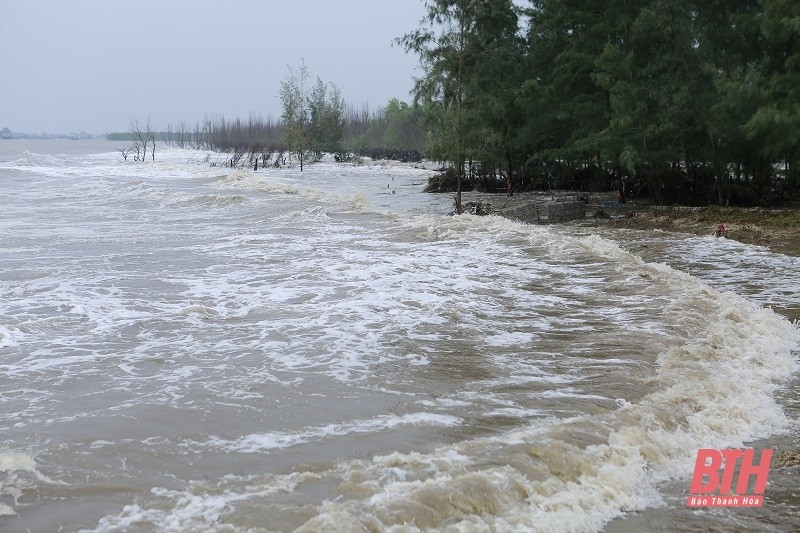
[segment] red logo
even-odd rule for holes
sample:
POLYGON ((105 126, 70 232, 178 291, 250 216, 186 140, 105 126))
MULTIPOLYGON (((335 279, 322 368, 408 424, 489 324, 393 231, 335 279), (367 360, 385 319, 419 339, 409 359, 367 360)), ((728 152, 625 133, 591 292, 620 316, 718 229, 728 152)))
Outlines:
POLYGON ((755 449, 726 449, 722 450, 710 449, 699 449, 697 455, 689 496, 685 505, 692 507, 761 507, 763 503, 763 496, 766 486, 772 453, 772 449, 762 449, 758 464, 754 464, 755 449), (751 485, 753 477, 756 481, 751 485))

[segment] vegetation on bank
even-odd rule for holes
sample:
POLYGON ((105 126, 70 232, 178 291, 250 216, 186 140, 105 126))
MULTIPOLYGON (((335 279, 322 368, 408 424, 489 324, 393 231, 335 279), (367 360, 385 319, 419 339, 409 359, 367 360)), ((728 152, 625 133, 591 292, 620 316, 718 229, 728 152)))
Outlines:
POLYGON ((524 4, 510 0, 426 0, 427 15, 418 28, 396 40, 407 52, 419 55, 422 74, 415 84, 413 104, 393 100, 379 109, 347 105, 336 87, 318 79, 314 85, 304 65, 284 77, 281 93, 283 113, 279 120, 252 115, 247 119, 215 117, 189 127, 183 122, 160 135, 173 145, 234 152, 231 164, 280 164, 333 151, 342 160, 362 155, 418 160, 423 156, 450 164, 434 189, 445 190, 479 187, 488 190, 571 189, 597 191, 623 188, 629 196, 649 196, 656 204, 769 206, 800 198, 800 3, 780 0, 531 0, 524 4))
POLYGON ((720 224, 724 224, 726 238, 746 243, 766 246, 778 252, 794 256, 800 255, 800 233, 796 230, 800 224, 800 209, 775 209, 709 206, 699 207, 690 207, 638 205, 630 205, 626 207, 626 213, 606 219, 594 218, 594 223, 622 228, 671 231, 701 235, 713 235, 720 224))
POLYGON ((419 54, 424 72, 415 87, 416 97, 437 113, 441 154, 464 177, 476 160, 480 162, 479 173, 500 172, 507 176, 509 189, 546 186, 584 188, 622 184, 631 192, 650 195, 656 203, 765 205, 798 196, 800 138, 800 3, 783 0, 610 0, 532 0, 522 9, 509 0, 429 0, 423 25, 399 40, 408 51, 419 54))
POLYGON ((800 210, 794 209, 784 209, 776 210, 760 208, 743 208, 712 206, 708 206, 687 211, 673 208, 667 208, 654 211, 654 214, 668 216, 672 218, 689 220, 694 223, 711 226, 723 221, 727 224, 744 225, 756 225, 766 229, 788 229, 800 226, 800 210))

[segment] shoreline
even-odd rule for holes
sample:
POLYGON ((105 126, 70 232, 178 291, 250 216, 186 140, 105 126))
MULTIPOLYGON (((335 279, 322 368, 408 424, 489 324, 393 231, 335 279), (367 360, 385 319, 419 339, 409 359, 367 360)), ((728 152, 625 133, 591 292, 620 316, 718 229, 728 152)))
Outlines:
POLYGON ((748 244, 765 247, 775 252, 800 258, 800 208, 771 209, 710 206, 706 207, 656 206, 647 201, 632 199, 623 204, 618 204, 615 192, 587 193, 577 191, 525 192, 509 197, 504 193, 487 193, 468 191, 462 194, 462 203, 481 204, 482 213, 505 216, 535 202, 540 202, 581 199, 586 202, 586 217, 560 223, 579 225, 583 227, 608 227, 617 229, 650 230, 659 230, 671 233, 704 236, 712 235, 719 224, 724 224, 726 229, 725 238, 748 244))
POLYGON ((636 207, 624 216, 605 219, 587 216, 585 220, 595 226, 605 226, 622 229, 653 230, 661 230, 666 232, 702 236, 713 235, 718 224, 724 224, 726 229, 725 238, 735 240, 745 244, 761 246, 781 254, 800 257, 800 226, 779 223, 780 221, 800 216, 800 211, 795 209, 775 210, 740 208, 724 208, 708 207, 698 208, 662 207, 645 205, 636 207))

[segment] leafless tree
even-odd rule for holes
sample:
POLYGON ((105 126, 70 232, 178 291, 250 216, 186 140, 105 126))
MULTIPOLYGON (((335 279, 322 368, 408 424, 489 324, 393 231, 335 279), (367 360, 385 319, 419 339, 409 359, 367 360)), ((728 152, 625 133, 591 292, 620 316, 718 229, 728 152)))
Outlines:
POLYGON ((143 127, 136 118, 132 119, 130 123, 130 132, 134 143, 133 148, 137 153, 134 160, 143 162, 147 154, 148 144, 152 144, 152 159, 154 162, 155 156, 155 136, 151 126, 150 117, 149 117, 143 127))
POLYGON ((127 158, 130 152, 130 151, 134 149, 134 147, 132 146, 126 150, 124 149, 118 149, 120 152, 125 162, 126 160, 127 162, 127 158))

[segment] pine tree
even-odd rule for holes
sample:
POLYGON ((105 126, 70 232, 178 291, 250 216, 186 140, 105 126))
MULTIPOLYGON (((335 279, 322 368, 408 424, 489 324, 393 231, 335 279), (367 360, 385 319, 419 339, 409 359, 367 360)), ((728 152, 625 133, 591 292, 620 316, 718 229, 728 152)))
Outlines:
POLYGON ((520 103, 525 111, 524 137, 529 143, 528 152, 537 159, 571 162, 594 160, 598 163, 618 158, 620 150, 607 130, 611 113, 611 105, 608 87, 599 82, 597 62, 604 50, 605 45, 616 41, 615 35, 607 14, 608 2, 577 0, 537 0, 532 3, 527 37, 529 53, 529 70, 520 103))
POLYGON ((456 213, 462 213, 461 200, 465 155, 465 140, 464 119, 466 94, 465 69, 467 58, 467 41, 474 18, 474 11, 481 0, 433 0, 426 2, 427 14, 420 28, 402 37, 397 41, 408 51, 419 54, 425 75, 416 81, 414 91, 416 101, 437 102, 442 106, 432 105, 428 108, 435 113, 430 117, 439 122, 438 131, 442 134, 437 143, 443 157, 457 168, 457 189, 455 201, 456 213))
POLYGON ((513 195, 513 179, 515 168, 521 157, 518 146, 513 143, 513 132, 518 127, 520 116, 516 104, 520 89, 522 73, 523 42, 519 35, 519 13, 513 2, 505 0, 485 0, 475 4, 472 14, 474 20, 466 44, 464 84, 467 97, 464 103, 466 109, 467 145, 471 147, 469 155, 478 159, 484 169, 505 166, 508 196, 513 195))
POLYGON ((756 81, 758 107, 743 128, 748 138, 758 140, 761 154, 768 160, 782 164, 785 177, 783 182, 786 195, 797 195, 800 178, 798 167, 800 151, 800 3, 793 0, 759 0, 758 4, 764 10, 755 17, 763 36, 765 53, 763 59, 756 67, 756 81))
POLYGON ((323 152, 337 152, 341 150, 344 125, 343 121, 344 103, 339 88, 332 84, 326 84, 318 76, 309 100, 309 120, 308 131, 309 147, 315 154, 316 159, 320 159, 323 152))
POLYGON ((285 141, 290 151, 296 154, 299 160, 301 173, 303 171, 304 157, 309 145, 309 101, 307 93, 307 82, 309 75, 307 68, 303 60, 296 75, 290 66, 288 72, 281 82, 280 95, 283 110, 282 114, 285 136, 285 141))
POLYGON ((510 194, 514 161, 521 158, 512 142, 519 115, 514 107, 520 86, 518 76, 522 58, 523 43, 518 34, 518 9, 511 0, 439 0, 426 3, 428 12, 421 28, 399 39, 407 51, 419 54, 425 73, 415 84, 415 97, 426 104, 428 123, 434 125, 435 137, 430 145, 431 150, 453 164, 458 174, 456 209, 461 212, 460 199, 466 161, 478 160, 484 170, 507 164, 508 189, 510 194))

